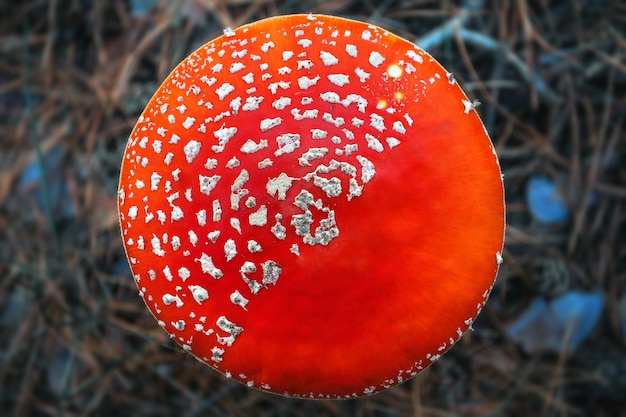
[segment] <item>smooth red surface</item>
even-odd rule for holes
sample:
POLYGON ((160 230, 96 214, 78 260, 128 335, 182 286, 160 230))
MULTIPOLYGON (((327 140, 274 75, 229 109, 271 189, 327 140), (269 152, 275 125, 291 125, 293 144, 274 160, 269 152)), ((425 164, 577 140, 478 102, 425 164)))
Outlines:
MULTIPOLYGON (((157 126, 170 126, 158 109, 165 101, 177 107, 180 94, 152 100, 131 136, 121 174, 120 214, 124 238, 144 236, 147 249, 139 250, 136 244, 125 246, 148 307, 181 344, 189 345, 192 353, 223 372, 251 386, 289 395, 341 397, 371 393, 406 380, 446 351, 468 327, 484 303, 497 273, 496 254, 502 251, 504 224, 503 186, 497 158, 477 114, 462 103, 467 99, 456 83, 449 82, 444 69, 420 50, 424 63, 412 62, 405 52, 418 50, 406 41, 362 23, 324 16, 293 16, 266 20, 236 30, 236 36, 215 39, 216 52, 223 41, 232 45, 255 32, 261 44, 265 33, 271 33, 274 46, 262 60, 274 68, 273 79, 256 83, 258 96, 268 83, 282 79, 274 69, 284 64, 281 50, 298 50, 297 37, 276 35, 297 25, 312 41, 315 24, 323 28, 323 42, 303 49, 318 68, 328 71, 317 85, 300 92, 294 87, 265 100, 261 110, 223 118, 203 135, 194 129, 179 129, 180 143, 170 146, 163 137, 163 151, 156 158, 150 144, 144 149, 138 145, 142 136, 154 140, 157 126), (297 158, 310 147, 332 144, 303 137, 311 128, 322 128, 342 138, 341 146, 350 143, 341 130, 347 126, 355 131, 360 152, 339 156, 331 152, 312 166, 335 159, 357 165, 356 153, 373 161, 377 174, 363 187, 363 195, 346 200, 347 177, 332 173, 342 179, 343 195, 330 198, 308 181, 296 181, 283 202, 265 192, 266 181, 283 173, 300 178, 313 168, 299 166, 297 158), (289 225, 290 215, 301 213, 292 200, 304 188, 334 211, 340 234, 327 245, 306 246, 289 225), (318 97, 326 91, 339 91, 344 98, 349 90, 369 100, 366 113, 353 113, 356 107, 317 101, 320 117, 292 125, 288 110, 276 111, 270 105, 278 96, 293 96, 292 107, 306 108, 298 102, 302 96, 318 97), (269 258, 279 263, 283 269, 277 283, 252 294, 238 271, 245 259, 259 264, 269 258), (193 326, 204 316, 204 329, 215 328, 216 318, 223 315, 244 329, 229 348, 216 342, 215 334, 206 337, 193 326), (230 186, 243 168, 249 169, 251 179, 244 185, 258 201, 255 208, 229 209, 230 186), (360 58, 326 67, 320 64, 320 51, 331 51, 330 40, 338 52, 348 44, 357 44, 360 58), (179 235, 187 244, 177 252, 165 245, 166 257, 155 256, 150 249, 150 239, 167 231, 169 237, 179 235), (274 158, 276 134, 302 132, 303 140, 297 152, 274 158), (151 173, 158 172, 165 180, 180 162, 180 178, 170 193, 149 194, 151 173), (219 185, 206 198, 195 190, 193 204, 182 196, 187 188, 197 188, 198 175, 221 174, 219 185), (217 142, 211 131, 240 122, 238 131, 220 154, 209 149, 217 142), (204 206, 210 216, 213 199, 220 199, 224 213, 220 222, 199 226, 194 213, 204 206), (203 273, 197 260, 203 252, 213 257, 225 276, 218 281, 203 273), (394 80, 384 76, 390 63, 411 62, 416 71, 394 80), (266 136, 271 147, 250 155, 240 153, 240 146, 248 139, 258 141, 266 136), (268 209, 268 227, 248 226, 248 215, 264 204, 268 209), (204 144, 193 165, 186 163, 182 148, 191 138, 204 144), (281 213, 289 237, 283 242, 270 232, 275 213, 281 213), (170 220, 171 204, 165 198, 178 189, 182 195, 175 202, 186 215, 181 221, 170 220), (200 306, 186 292, 189 285, 203 285, 211 296, 200 306), (144 222, 144 206, 169 213, 166 223, 144 222), (323 81, 328 73, 350 73, 350 84, 339 88, 323 81), (236 240, 239 253, 233 261, 224 260, 223 242, 230 237, 236 240), (284 123, 268 132, 259 132, 260 120, 280 114, 284 123), (377 68, 367 63, 367 49, 380 47, 386 61, 377 68), (163 293, 185 294, 183 307, 165 306, 161 300, 163 293), (382 153, 367 148, 364 133, 375 135, 385 147, 382 153), (235 288, 248 298, 247 311, 228 300, 235 288), (345 118, 348 124, 338 127, 320 120, 322 112, 345 118), (369 125, 371 113, 384 115, 386 130, 380 132, 369 125), (243 247, 249 238, 263 245, 262 253, 248 254, 243 247), (372 75, 362 84, 352 71, 360 65, 372 75), (192 276, 182 282, 174 265, 186 265, 192 276), (135 203, 139 208, 139 221, 130 222, 127 209, 135 203), (221 166, 211 171, 202 166, 208 157, 217 158, 221 166), (225 350, 220 362, 211 361, 211 349, 217 346, 225 350), (395 114, 375 107, 381 98, 398 110, 395 114), (377 41, 360 44, 364 29, 378 36, 377 41), (223 230, 218 244, 207 241, 208 231, 223 230), (232 216, 241 219, 242 235, 227 224, 232 216), (233 170, 222 166, 235 155, 242 164, 233 170), (201 241, 190 246, 186 234, 193 228, 201 241), (271 156, 274 166, 258 170, 257 162, 271 156), (392 132, 392 121, 402 121, 407 133, 392 132), (402 142, 391 150, 383 139, 395 136, 402 142), (170 147, 175 154, 171 166, 161 162, 170 147), (361 129, 349 125, 354 115, 366 121, 361 129), (170 283, 161 271, 168 264, 175 277, 170 283), (144 169, 135 156, 150 155, 150 163, 144 169), (139 190, 130 185, 141 177, 147 186, 139 190), (172 321, 185 320, 185 330, 175 330, 172 321), (300 257, 288 251, 294 242, 299 243, 300 257), (147 276, 150 268, 158 273, 154 281, 147 276), (410 114, 412 127, 403 114, 410 114), (340 36, 330 36, 336 28, 340 36)), ((227 111, 230 100, 240 93, 232 93, 225 101, 215 100, 213 109, 188 105, 186 115, 201 120, 227 111)), ((181 79, 193 83, 183 63, 158 91, 165 91, 181 79)), ((219 80, 212 90, 226 79, 239 92, 251 87, 240 78, 246 70, 219 80)), ((199 49, 192 57, 197 63, 208 52, 199 49)), ((226 53, 223 62, 228 69, 230 59, 226 53)), ((241 60, 250 68, 259 63, 241 60)), ((249 55, 255 46, 248 42, 249 55)))

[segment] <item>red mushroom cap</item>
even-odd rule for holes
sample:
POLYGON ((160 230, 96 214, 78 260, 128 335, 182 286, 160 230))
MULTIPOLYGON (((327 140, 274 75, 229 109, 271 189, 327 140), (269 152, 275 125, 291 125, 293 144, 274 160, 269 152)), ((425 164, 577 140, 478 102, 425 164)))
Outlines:
POLYGON ((169 75, 147 106, 130 136, 123 160, 119 190, 119 213, 125 247, 141 296, 160 324, 183 348, 222 373, 253 387, 290 396, 344 398, 373 393, 408 379, 433 362, 462 336, 485 304, 500 264, 504 230, 503 184, 496 154, 472 103, 446 71, 424 51, 378 27, 359 22, 319 15, 297 15, 271 18, 233 30, 197 49, 169 75))

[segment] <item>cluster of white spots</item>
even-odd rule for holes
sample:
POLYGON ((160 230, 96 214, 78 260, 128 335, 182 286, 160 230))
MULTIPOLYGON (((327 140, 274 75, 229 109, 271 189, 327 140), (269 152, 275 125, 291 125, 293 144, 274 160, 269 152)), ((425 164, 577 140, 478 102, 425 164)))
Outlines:
MULTIPOLYGON (((304 256, 311 245, 330 245, 341 233, 333 208, 339 199, 353 200, 367 192, 367 185, 375 178, 378 155, 402 146, 402 138, 413 125, 413 119, 398 103, 405 98, 401 90, 380 97, 370 93, 378 83, 403 81, 424 59, 422 53, 410 50, 396 62, 382 45, 381 32, 373 27, 356 34, 315 25, 285 30, 298 40, 291 50, 280 50, 275 38, 283 33, 261 33, 252 38, 245 38, 247 30, 224 29, 225 40, 205 46, 204 56, 187 61, 185 70, 175 72, 165 87, 170 97, 155 100, 139 122, 142 128, 135 131, 127 150, 126 166, 133 166, 127 175, 131 182, 119 190, 119 203, 128 229, 125 240, 134 269, 149 266, 151 272, 135 274, 138 282, 143 274, 151 281, 162 281, 166 294, 151 301, 155 311, 194 305, 193 317, 179 317, 159 323, 180 333, 178 340, 185 348, 193 350, 193 337, 211 337, 214 344, 205 360, 221 364, 243 327, 229 320, 230 311, 213 312, 212 318, 200 313, 216 299, 228 296, 230 308, 252 310, 254 299, 281 282, 282 260, 264 240, 269 234, 289 256, 304 256), (146 236, 133 231, 133 223, 148 223, 155 218, 162 227, 178 221, 176 235, 160 232, 146 236), (227 265, 233 265, 240 272, 229 295, 219 294, 211 288, 215 280, 226 279, 227 265), (189 261, 185 267, 168 264, 167 252, 189 261), (158 155, 168 169, 152 168, 151 158, 158 155), (321 50, 309 47, 320 37, 325 39, 321 50), (356 45, 359 36, 378 50, 356 45), (149 191, 166 194, 164 203, 149 191), (251 184, 265 184, 265 190, 253 190, 251 184), (288 214, 279 212, 281 205, 293 208, 288 214), (190 175, 183 162, 197 167, 190 175), (157 123, 150 117, 157 115, 166 122, 157 123), (281 63, 273 68, 269 62, 281 63)), ((463 102, 467 113, 476 105, 463 102)), ((140 290, 149 299, 150 289, 140 290)), ((435 81, 424 80, 425 87, 435 81)))

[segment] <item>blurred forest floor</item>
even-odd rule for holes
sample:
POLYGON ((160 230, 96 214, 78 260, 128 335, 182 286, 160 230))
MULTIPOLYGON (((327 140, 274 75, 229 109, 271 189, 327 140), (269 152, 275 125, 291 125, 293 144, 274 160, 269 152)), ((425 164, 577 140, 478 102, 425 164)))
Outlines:
POLYGON ((0 2, 0 416, 196 416, 626 416, 626 3, 620 0, 384 1, 171 0, 28 0, 0 2), (276 14, 311 12, 337 15, 377 24, 422 46, 453 73, 470 97, 483 103, 479 110, 497 149, 505 177, 508 225, 503 263, 495 290, 474 327, 449 353, 416 378, 378 395, 347 401, 306 401, 265 394, 228 380, 181 351, 159 327, 141 301, 126 262, 117 223, 116 194, 119 166, 127 137, 144 105, 174 66, 203 43, 221 34, 224 27, 234 27, 276 14))

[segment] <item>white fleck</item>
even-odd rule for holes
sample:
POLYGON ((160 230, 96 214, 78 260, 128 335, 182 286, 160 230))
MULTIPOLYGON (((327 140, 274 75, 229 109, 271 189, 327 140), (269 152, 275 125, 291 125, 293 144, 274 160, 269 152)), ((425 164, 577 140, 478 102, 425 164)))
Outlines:
POLYGON ((291 113, 296 121, 300 121, 306 119, 312 119, 316 118, 320 110, 316 109, 312 109, 306 110, 302 113, 300 113, 300 109, 296 108, 291 109, 291 113))
POLYGON ((191 292, 194 299, 198 304, 201 304, 208 299, 209 299, 209 295, 207 290, 204 288, 198 285, 191 285, 187 287, 191 292))
POLYGON ((298 84, 301 89, 305 90, 317 84, 317 83, 320 79, 319 75, 313 78, 309 78, 305 76, 302 76, 298 78, 298 84))
POLYGON ((310 161, 323 158, 329 151, 329 149, 324 147, 319 148, 309 148, 309 150, 302 154, 302 156, 298 159, 300 166, 311 166, 310 161))
POLYGON ((195 123, 196 119, 192 117, 187 117, 185 121, 182 124, 182 126, 186 129, 190 129, 193 125, 195 123))
POLYGON ((496 259, 497 265, 501 265, 503 262, 503 258, 500 252, 496 252, 496 259))
POLYGON ((351 121, 353 126, 358 127, 360 127, 365 123, 364 120, 360 119, 356 117, 353 117, 351 121))
POLYGON ((287 61, 295 55, 293 51, 283 51, 282 53, 282 57, 283 61, 287 61))
POLYGON ((401 134, 405 134, 406 133, 406 129, 402 123, 401 121, 395 121, 393 124, 392 129, 396 132, 401 134))
POLYGON ((345 124, 345 122, 344 118, 340 117, 333 118, 331 114, 329 113, 324 113, 322 120, 335 125, 335 127, 338 127, 344 124, 345 124))
POLYGON ((312 61, 310 60, 298 60, 297 63, 297 68, 298 70, 303 69, 307 69, 307 70, 311 69, 314 65, 312 61))
POLYGON ((230 296, 230 300, 233 304, 238 305, 247 311, 246 306, 248 304, 249 300, 248 300, 237 290, 235 290, 230 296))
POLYGON ((235 31, 231 28, 229 27, 225 27, 223 31, 224 35, 227 37, 232 37, 236 35, 235 31))
POLYGON ((410 127, 411 126, 413 125, 413 120, 407 112, 406 114, 405 112, 404 117, 410 127))
POLYGON ((198 238, 196 233, 192 230, 191 229, 188 233, 189 239, 191 244, 195 247, 198 241, 198 238))
POLYGON ((390 149, 392 149, 399 145, 402 142, 396 138, 392 137, 387 137, 385 140, 387 143, 390 149))
POLYGON ((238 326, 234 323, 230 321, 224 316, 220 316, 216 321, 216 325, 223 331, 228 333, 232 336, 235 337, 240 334, 243 330, 243 328, 238 326))
POLYGON ((261 131, 265 132, 266 131, 280 125, 282 122, 282 118, 278 117, 274 118, 269 118, 263 119, 260 123, 260 127, 261 131))
POLYGON ((220 100, 222 100, 229 94, 235 90, 234 86, 228 83, 224 83, 215 91, 218 96, 220 100))
POLYGON ((159 239, 156 235, 153 235, 153 237, 151 240, 152 252, 156 255, 161 257, 165 256, 165 252, 161 247, 161 243, 159 239))
POLYGON ((230 74, 231 73, 235 73, 245 68, 245 66, 243 63, 239 62, 236 62, 232 63, 229 69, 230 74))
POLYGON ((275 285, 279 277, 282 272, 282 267, 278 264, 271 260, 269 260, 262 263, 261 264, 263 272, 263 276, 262 283, 266 285, 270 284, 275 285))
POLYGON ((217 222, 221 220, 222 210, 219 200, 213 200, 212 202, 213 218, 213 222, 217 222))
POLYGON ((372 113, 370 116, 370 126, 374 128, 379 132, 383 132, 386 128, 384 124, 384 118, 378 114, 372 113))
POLYGON ((357 94, 349 94, 343 101, 342 99, 342 103, 345 107, 349 107, 350 104, 355 103, 357 106, 357 110, 361 112, 361 113, 365 113, 366 108, 368 103, 366 99, 362 96, 357 94))
POLYGON ((278 74, 281 75, 286 75, 291 73, 292 72, 291 68, 287 66, 283 66, 278 69, 278 74))
POLYGON ((273 164, 272 160, 269 158, 265 158, 265 159, 259 162, 258 163, 257 165, 259 169, 262 169, 267 168, 272 166, 273 164))
POLYGON ((213 77, 209 78, 208 76, 204 75, 199 79, 203 82, 209 86, 213 86, 217 81, 217 78, 213 77))
POLYGON ((152 146, 155 153, 160 154, 162 150, 162 141, 158 140, 154 140, 152 146))
POLYGON ((300 250, 298 244, 294 243, 290 248, 290 252, 298 256, 300 256, 300 250))
POLYGON ((286 173, 282 172, 278 177, 269 179, 266 185, 266 189, 267 193, 279 200, 286 200, 286 192, 291 188, 294 178, 289 177, 286 173))
POLYGON ((325 66, 330 66, 338 64, 339 60, 332 54, 328 52, 324 51, 320 51, 320 57, 325 66))
POLYGON ((217 159, 212 158, 208 158, 205 164, 204 165, 205 168, 209 170, 215 169, 218 165, 218 163, 217 159))
POLYGON ((250 214, 249 217, 249 224, 253 226, 265 226, 267 223, 267 206, 263 205, 259 207, 259 209, 255 212, 250 214))
POLYGON ((366 158, 360 155, 357 155, 356 158, 361 165, 362 169, 361 179, 363 183, 368 183, 374 176, 376 172, 373 163, 366 158))
POLYGON ((238 167, 240 165, 240 161, 235 157, 233 157, 226 163, 226 167, 231 169, 234 168, 238 167))
POLYGON ((356 58, 358 55, 358 51, 356 46, 352 44, 347 44, 345 48, 345 50, 348 54, 350 56, 356 58))
POLYGON ((328 197, 337 197, 341 194, 342 190, 341 186, 341 182, 338 178, 334 177, 328 179, 323 177, 315 176, 313 177, 314 185, 318 187, 324 191, 328 197))
POLYGON ((328 133, 326 130, 318 129, 311 129, 312 138, 315 139, 323 139, 327 137, 328 133))
POLYGON ((296 43, 304 48, 308 48, 313 42, 309 39, 301 39, 296 43))
POLYGON ((237 127, 222 127, 214 132, 214 136, 218 139, 218 145, 212 145, 212 150, 218 153, 222 152, 224 150, 225 146, 229 141, 237 132, 237 127))
POLYGON ((355 70, 355 74, 358 76, 361 83, 365 83, 370 78, 371 74, 358 67, 355 70))
MULTIPOLYGON (((248 50, 247 49, 243 49, 239 51, 235 51, 231 54, 231 58, 238 58, 240 59, 246 56, 248 52, 248 50)), ((240 42, 240 46, 244 47, 247 43, 247 40, 245 39, 240 42)))
POLYGON ((233 239, 229 239, 225 242, 224 247, 224 251, 226 258, 227 261, 231 261, 237 254, 237 251, 235 242, 233 239))
POLYGON ((181 267, 177 272, 179 277, 181 278, 184 283, 191 275, 190 270, 185 267, 181 267))
POLYGON ((249 139, 241 146, 240 151, 243 153, 247 154, 251 154, 268 147, 268 141, 265 139, 261 139, 259 143, 255 143, 252 139, 249 139))
POLYGON ((418 63, 422 63, 423 61, 423 60, 422 56, 417 54, 414 50, 410 50, 406 52, 406 56, 418 63))
POLYGON ((199 184, 201 193, 209 196, 211 192, 216 186, 221 177, 221 176, 217 175, 209 176, 205 176, 199 173, 199 184))
POLYGON ((261 46, 261 50, 266 53, 268 52, 270 48, 274 48, 275 46, 275 44, 271 41, 265 43, 261 46))
POLYGON ((246 103, 243 105, 242 110, 245 111, 249 111, 258 110, 259 108, 260 103, 264 100, 264 97, 257 97, 251 96, 246 98, 246 103))
MULTIPOLYGON (((151 175, 151 191, 157 191, 159 183, 162 178, 162 176, 155 172, 154 171, 151 175)), ((138 186, 137 188, 142 188, 138 186)))
POLYGON ((238 211, 241 198, 248 194, 248 190, 243 188, 243 186, 249 179, 249 174, 246 169, 242 169, 240 173, 231 186, 232 193, 230 197, 231 207, 233 210, 238 211))
POLYGON ((481 103, 477 100, 472 101, 474 102, 467 100, 462 100, 462 102, 464 106, 464 113, 468 115, 471 110, 475 110, 480 104, 481 103))
POLYGON ((340 87, 342 87, 347 84, 349 84, 349 76, 345 74, 331 74, 327 76, 327 77, 331 83, 332 83, 340 87))
POLYGON ((224 353, 225 352, 224 349, 221 349, 216 346, 212 348, 211 349, 212 356, 211 358, 214 362, 218 363, 222 361, 222 356, 224 353))
POLYGON ((212 243, 215 243, 219 237, 221 233, 218 229, 207 234, 207 236, 212 243))
POLYGON ((282 215, 279 213, 275 215, 276 222, 274 226, 272 226, 271 231, 275 236, 277 238, 280 240, 284 240, 286 237, 286 229, 280 222, 281 218, 282 220, 282 215))
POLYGON ((163 303, 168 306, 174 303, 175 303, 177 308, 181 308, 184 304, 183 302, 178 295, 164 294, 162 298, 163 303))
POLYGON ((273 107, 278 110, 282 110, 284 109, 291 104, 291 98, 287 97, 280 97, 280 98, 276 100, 272 103, 272 107, 273 107))
POLYGON ((241 229, 240 220, 236 218, 231 218, 230 220, 230 224, 233 229, 234 229, 240 234, 242 233, 241 229))
POLYGON ((370 134, 366 134, 365 137, 368 147, 369 148, 377 152, 381 153, 383 150, 383 146, 381 142, 375 137, 370 134))
POLYGON ((362 195, 363 187, 364 186, 359 185, 355 178, 350 178, 349 183, 349 192, 347 197, 349 202, 353 197, 357 197, 361 195, 362 195))
POLYGON ((364 40, 370 40, 372 35, 370 31, 368 30, 364 30, 361 35, 361 38, 364 40))
MULTIPOLYGON (((240 97, 236 97, 235 99, 231 100, 230 104, 229 102, 229 107, 233 110, 233 114, 236 115, 238 114, 240 107, 241 109, 241 104, 242 98, 240 97)), ((202 129, 204 130, 202 133, 206 132, 206 129, 202 129)))
POLYGON ((256 198, 252 196, 251 196, 247 198, 245 203, 246 207, 250 208, 254 208, 256 205, 256 198))
POLYGON ((169 266, 170 265, 168 265, 164 267, 163 272, 166 279, 167 280, 171 282, 173 281, 173 275, 169 266))
POLYGON ((172 247, 174 251, 178 251, 176 250, 180 249, 181 244, 180 239, 178 236, 173 236, 171 242, 172 247))
POLYGON ((379 52, 375 51, 371 52, 371 53, 369 57, 369 63, 373 66, 377 68, 383 63, 385 59, 379 52))
POLYGON ((198 259, 194 259, 195 262, 200 262, 201 268, 204 273, 208 274, 215 279, 219 279, 223 277, 223 272, 215 266, 213 262, 212 257, 207 255, 206 253, 202 253, 201 257, 198 259))
POLYGON ((200 151, 201 147, 201 143, 197 141, 193 140, 190 140, 184 147, 184 152, 188 163, 192 163, 192 162, 198 155, 200 151))
POLYGON ((279 148, 274 153, 275 156, 280 156, 284 154, 293 152, 297 148, 299 148, 300 144, 300 135, 293 133, 289 133, 280 135, 276 138, 276 140, 279 148))
POLYGON ((257 242, 254 240, 248 240, 247 245, 248 251, 251 253, 257 253, 262 251, 263 250, 261 245, 257 242))
POLYGON ((244 81, 248 84, 253 84, 254 82, 254 73, 250 72, 242 76, 243 82, 244 81))

